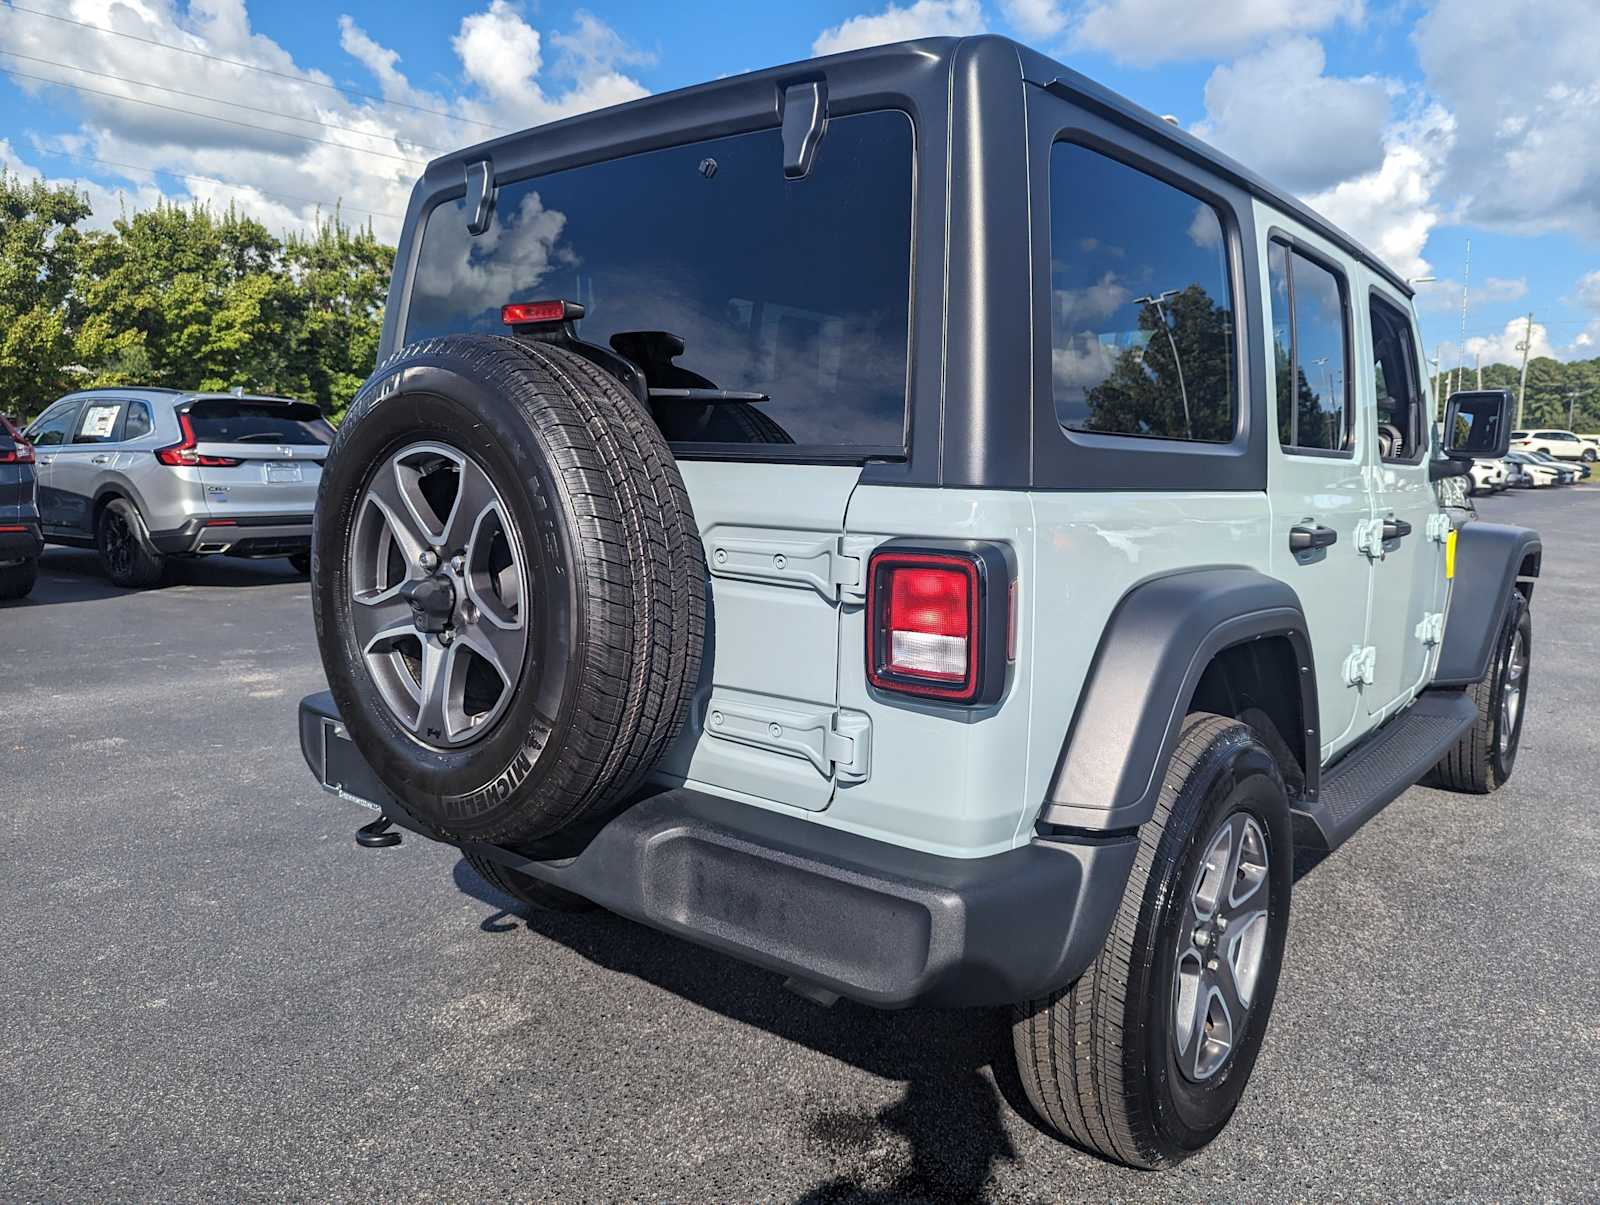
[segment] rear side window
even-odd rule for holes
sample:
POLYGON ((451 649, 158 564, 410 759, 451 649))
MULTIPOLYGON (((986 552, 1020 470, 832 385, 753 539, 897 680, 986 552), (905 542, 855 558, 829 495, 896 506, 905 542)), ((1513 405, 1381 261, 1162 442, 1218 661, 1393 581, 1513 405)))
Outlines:
POLYGON ((1425 409, 1410 320, 1402 310, 1373 294, 1370 312, 1373 343, 1373 368, 1380 455, 1386 461, 1416 461, 1427 445, 1425 409))
POLYGON ((146 403, 137 400, 129 403, 122 439, 133 440, 149 434, 152 429, 152 415, 146 403))
POLYGON ((1051 335, 1053 392, 1058 422, 1068 430, 1226 443, 1236 434, 1235 331, 1226 241, 1219 213, 1207 202, 1085 147, 1059 141, 1051 151, 1051 335))
POLYGON ((1268 252, 1279 442, 1286 451, 1344 452, 1350 449, 1353 411, 1347 370, 1348 316, 1344 278, 1281 241, 1272 240, 1268 252))
POLYGON ((108 400, 92 399, 84 405, 72 443, 83 444, 111 442, 115 439, 116 428, 122 414, 124 403, 119 400, 108 400))
POLYGON ((456 331, 504 332, 499 309, 509 302, 563 298, 586 306, 577 331, 588 342, 610 346, 641 366, 652 388, 715 389, 766 394, 770 400, 717 404, 659 398, 652 407, 667 437, 679 445, 780 444, 902 452, 905 441, 914 135, 904 113, 884 111, 830 118, 811 173, 798 180, 785 179, 781 133, 771 129, 629 156, 500 186, 490 230, 477 238, 467 232, 464 201, 441 204, 428 219, 412 284, 405 335, 407 342, 456 331))
POLYGON ((219 443, 271 443, 296 446, 331 444, 333 431, 316 406, 305 403, 279 404, 244 401, 213 400, 193 402, 188 413, 197 441, 219 443))

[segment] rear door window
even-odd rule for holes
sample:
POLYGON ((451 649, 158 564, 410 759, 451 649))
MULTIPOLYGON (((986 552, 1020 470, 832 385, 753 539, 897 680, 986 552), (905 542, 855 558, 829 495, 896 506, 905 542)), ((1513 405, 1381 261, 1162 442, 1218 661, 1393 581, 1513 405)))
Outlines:
POLYGON ((1420 459, 1427 445, 1425 409, 1410 320, 1403 311, 1374 293, 1371 299, 1370 318, 1372 331, 1374 395, 1376 399, 1380 456, 1385 460, 1393 462, 1414 462, 1420 459))
POLYGON ((412 284, 404 338, 409 342, 452 332, 504 332, 499 309, 509 302, 563 298, 586 306, 577 330, 584 340, 613 348, 641 366, 652 388, 715 389, 768 395, 731 404, 657 398, 652 407, 669 439, 680 445, 770 444, 900 455, 905 443, 914 137, 905 113, 883 111, 830 118, 812 170, 800 180, 784 177, 781 133, 767 130, 652 151, 499 186, 491 229, 476 238, 467 232, 464 200, 442 204, 429 216, 412 284))
POLYGON ((1053 392, 1058 422, 1067 430, 1210 442, 1230 442, 1237 428, 1234 308, 1222 219, 1212 205, 1154 177, 1080 145, 1060 141, 1052 147, 1050 163, 1051 336, 1053 392))
POLYGON ((135 400, 129 403, 122 435, 124 441, 136 439, 149 434, 153 426, 151 413, 148 406, 145 402, 135 400))
POLYGON ((76 444, 86 444, 114 442, 117 428, 125 406, 121 400, 96 398, 85 403, 72 442, 76 444))
POLYGON ((1276 238, 1269 245, 1270 304, 1274 346, 1279 445, 1287 452, 1347 452, 1351 446, 1353 409, 1346 362, 1349 336, 1345 278, 1276 238))
POLYGON ((332 442, 333 428, 322 418, 318 407, 308 403, 276 403, 217 399, 197 401, 191 405, 188 413, 197 441, 203 443, 256 443, 295 446, 328 445, 332 442))

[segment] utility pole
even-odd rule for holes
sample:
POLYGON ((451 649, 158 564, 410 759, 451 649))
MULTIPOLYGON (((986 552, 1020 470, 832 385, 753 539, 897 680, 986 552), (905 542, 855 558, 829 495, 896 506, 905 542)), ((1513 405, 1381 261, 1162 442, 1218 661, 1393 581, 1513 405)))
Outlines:
POLYGON ((1438 413, 1437 417, 1442 417, 1445 400, 1443 387, 1442 342, 1436 346, 1436 355, 1433 361, 1435 369, 1435 396, 1438 413))
POLYGON ((1580 391, 1576 388, 1572 388, 1567 391, 1566 397, 1569 403, 1568 431, 1574 431, 1575 406, 1576 401, 1580 395, 1580 391))
POLYGON ((1517 345, 1522 354, 1522 358, 1518 396, 1516 422, 1515 427, 1519 430, 1524 429, 1524 406, 1528 360, 1531 346, 1531 331, 1534 314, 1531 312, 1527 315, 1524 341, 1517 345))

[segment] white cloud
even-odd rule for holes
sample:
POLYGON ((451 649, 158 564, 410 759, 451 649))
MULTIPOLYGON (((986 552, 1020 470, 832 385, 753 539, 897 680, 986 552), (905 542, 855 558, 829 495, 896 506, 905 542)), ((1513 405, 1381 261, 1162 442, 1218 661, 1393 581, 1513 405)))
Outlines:
POLYGON ((1581 277, 1576 286, 1576 298, 1579 304, 1591 309, 1600 310, 1600 269, 1588 273, 1581 277))
POLYGON ((509 98, 526 94, 542 64, 539 32, 528 25, 507 0, 492 0, 490 9, 463 18, 452 45, 468 76, 495 96, 509 98))
POLYGON ((1431 231, 1440 219, 1440 207, 1435 195, 1441 163, 1453 136, 1453 121, 1446 111, 1434 106, 1390 127, 1383 139, 1384 157, 1380 168, 1305 198, 1307 203, 1368 247, 1402 276, 1408 278, 1432 274, 1423 253, 1431 231))
POLYGON ((1043 40, 1053 38, 1065 29, 1068 19, 1062 0, 1000 0, 1000 7, 1007 20, 1016 30, 1027 38, 1043 40))
POLYGON ((901 7, 892 3, 881 13, 852 17, 818 35, 813 44, 814 55, 825 55, 905 40, 938 36, 956 36, 984 32, 985 24, 979 0, 916 0, 901 7))
POLYGON ((1237 54, 1266 39, 1289 34, 1318 32, 1340 22, 1356 27, 1365 18, 1364 0, 1090 0, 1073 29, 1073 42, 1083 49, 1101 51, 1123 62, 1145 66, 1178 59, 1237 54))
MULTIPOLYGON (((1464 352, 1458 353, 1456 343, 1442 344, 1442 361, 1447 369, 1458 363, 1468 365, 1475 364, 1480 355, 1484 365, 1497 363, 1520 364, 1522 356, 1521 345, 1529 331, 1526 319, 1516 318, 1507 322, 1503 330, 1491 336, 1468 337, 1464 345, 1464 352)), ((1551 341, 1548 330, 1543 324, 1534 321, 1531 331, 1529 358, 1570 358, 1570 353, 1563 349, 1558 349, 1551 341)))
POLYGON ((1456 219, 1518 232, 1562 231, 1600 238, 1600 25, 1592 2, 1491 4, 1476 0, 1437 0, 1415 27, 1413 41, 1428 87, 1456 115, 1458 137, 1446 167, 1449 192, 1461 198, 1456 219))
POLYGON ((1293 192, 1313 192, 1379 170, 1384 160, 1382 135, 1390 117, 1391 85, 1374 77, 1351 79, 1326 76, 1326 55, 1318 39, 1303 36, 1284 39, 1258 52, 1214 69, 1204 88, 1207 117, 1193 132, 1293 192))
MULTIPOLYGON (((1505 303, 1517 301, 1528 294, 1527 279, 1489 276, 1480 281, 1471 282, 1469 290, 1469 304, 1490 303, 1505 303)), ((1419 309, 1428 312, 1447 312, 1460 309, 1462 282, 1448 277, 1417 285, 1416 303, 1419 309)))

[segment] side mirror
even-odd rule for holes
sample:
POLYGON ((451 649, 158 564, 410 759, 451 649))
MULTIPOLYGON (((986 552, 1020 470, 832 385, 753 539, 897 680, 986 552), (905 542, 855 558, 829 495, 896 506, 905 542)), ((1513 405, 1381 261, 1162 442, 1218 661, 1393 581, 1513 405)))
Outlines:
POLYGON ((1446 404, 1443 432, 1443 451, 1448 458, 1459 461, 1502 458, 1508 453, 1511 433, 1511 391, 1502 389, 1458 392, 1451 395, 1446 404))

